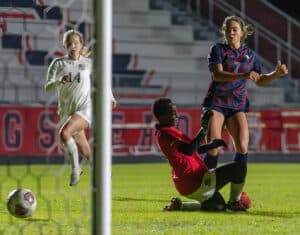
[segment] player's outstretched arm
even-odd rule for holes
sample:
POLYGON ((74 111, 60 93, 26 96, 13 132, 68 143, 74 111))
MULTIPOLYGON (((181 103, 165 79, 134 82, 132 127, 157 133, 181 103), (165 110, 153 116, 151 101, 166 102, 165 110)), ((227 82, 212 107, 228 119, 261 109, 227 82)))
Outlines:
POLYGON ((220 139, 213 139, 210 143, 201 145, 198 149, 198 153, 204 153, 212 149, 220 147, 225 147, 226 149, 227 145, 224 140, 220 139))
POLYGON ((188 144, 183 142, 178 146, 178 150, 182 153, 186 154, 187 155, 191 155, 198 150, 199 146, 201 146, 201 144, 207 133, 208 128, 208 124, 209 120, 212 115, 212 112, 209 110, 205 110, 201 116, 201 127, 198 133, 194 139, 188 144))
POLYGON ((263 86, 268 84, 273 81, 273 80, 286 75, 288 74, 288 69, 286 65, 284 63, 283 65, 279 59, 278 61, 275 70, 270 73, 266 74, 262 74, 259 79, 259 80, 255 82, 257 86, 263 86))

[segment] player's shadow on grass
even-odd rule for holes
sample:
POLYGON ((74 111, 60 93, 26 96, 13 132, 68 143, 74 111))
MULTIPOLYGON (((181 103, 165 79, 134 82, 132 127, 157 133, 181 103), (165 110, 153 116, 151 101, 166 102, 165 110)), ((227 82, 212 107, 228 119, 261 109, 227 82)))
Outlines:
MULTIPOLYGON (((269 217, 286 218, 290 218, 299 217, 300 215, 300 211, 290 212, 282 212, 262 211, 257 211, 253 209, 251 209, 246 212, 238 213, 239 215, 243 215, 247 216, 251 215, 269 217)), ((115 196, 111 199, 114 201, 128 201, 126 202, 133 201, 138 201, 157 202, 162 202, 167 203, 170 201, 163 199, 154 199, 156 200, 150 199, 141 198, 125 197, 115 196)), ((203 212, 210 213, 225 213, 229 212, 228 214, 236 215, 236 212, 231 212, 227 210, 228 211, 217 212, 205 211, 203 212)), ((184 212, 193 212, 191 211, 181 211, 184 212)))
POLYGON ((298 218, 300 214, 300 211, 294 212, 282 212, 262 211, 254 211, 250 209, 246 214, 258 216, 272 217, 283 218, 292 218, 296 217, 298 218))
POLYGON ((139 198, 121 197, 116 196, 118 197, 113 197, 112 200, 117 201, 141 201, 156 202, 168 202, 167 200, 159 199, 154 199, 156 200, 151 199, 139 198))
POLYGON ((25 219, 28 221, 31 222, 48 222, 51 220, 49 219, 35 218, 34 218, 25 219))

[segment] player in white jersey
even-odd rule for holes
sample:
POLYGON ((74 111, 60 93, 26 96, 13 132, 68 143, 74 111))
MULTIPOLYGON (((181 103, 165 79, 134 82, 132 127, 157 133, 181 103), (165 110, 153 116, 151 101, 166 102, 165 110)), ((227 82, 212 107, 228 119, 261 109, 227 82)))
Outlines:
MULTIPOLYGON (((92 65, 91 59, 81 55, 83 47, 83 37, 81 33, 75 30, 69 30, 64 34, 63 41, 64 47, 67 51, 67 55, 53 60, 48 69, 45 87, 46 91, 56 88, 58 95, 58 113, 61 119, 60 124, 59 136, 65 147, 65 152, 71 160, 72 170, 70 177, 70 186, 74 186, 79 182, 82 171, 79 165, 79 152, 88 159, 91 159, 92 155, 92 151, 84 130, 91 125, 92 119, 91 81, 92 65)), ((116 102, 111 92, 113 108, 116 106, 116 102)))

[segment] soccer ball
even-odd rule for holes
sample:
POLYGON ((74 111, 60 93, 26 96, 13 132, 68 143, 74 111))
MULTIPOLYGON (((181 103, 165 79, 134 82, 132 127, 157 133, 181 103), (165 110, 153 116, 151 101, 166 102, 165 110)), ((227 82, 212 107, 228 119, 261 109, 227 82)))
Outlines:
POLYGON ((21 218, 25 218, 30 217, 35 210, 36 208, 37 203, 36 198, 32 191, 28 189, 15 189, 9 193, 7 200, 7 208, 10 214, 16 217, 21 218))

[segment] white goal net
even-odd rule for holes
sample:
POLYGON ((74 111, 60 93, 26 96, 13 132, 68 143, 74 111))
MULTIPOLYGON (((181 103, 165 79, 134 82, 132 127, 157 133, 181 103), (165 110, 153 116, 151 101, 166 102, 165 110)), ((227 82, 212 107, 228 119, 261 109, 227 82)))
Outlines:
MULTIPOLYGON (((92 226, 91 213, 91 199, 92 195, 91 184, 91 163, 80 157, 83 173, 79 184, 75 187, 69 187, 70 167, 69 160, 63 156, 63 149, 57 138, 57 93, 53 92, 45 92, 46 73, 49 63, 55 58, 65 54, 62 42, 64 32, 70 29, 76 29, 83 34, 85 47, 92 48, 94 40, 93 0, 0 0, 0 29, 1 43, 0 66, 0 112, 2 123, 2 128, 0 162, 1 174, 0 195, 1 201, 5 202, 10 191, 20 188, 28 188, 35 194, 37 201, 37 207, 32 216, 26 219, 16 218, 8 213, 5 203, 0 206, 1 217, 0 234, 51 234, 55 235, 64 234, 84 235, 91 234, 92 226)), ((89 138, 92 134, 88 129, 87 134, 89 138)))

